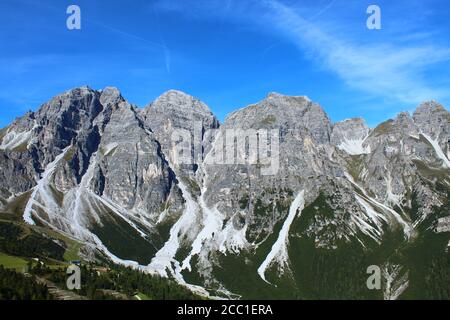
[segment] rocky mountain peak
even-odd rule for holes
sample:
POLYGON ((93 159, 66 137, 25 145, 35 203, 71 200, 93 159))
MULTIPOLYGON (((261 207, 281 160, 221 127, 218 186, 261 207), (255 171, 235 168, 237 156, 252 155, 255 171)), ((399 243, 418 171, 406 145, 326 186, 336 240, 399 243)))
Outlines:
POLYGON ((183 92, 175 90, 169 90, 162 95, 140 112, 146 126, 154 132, 157 139, 167 160, 173 165, 173 168, 179 175, 184 176, 193 174, 197 168, 199 163, 209 148, 213 137, 206 133, 213 129, 219 128, 219 122, 207 105, 198 99, 183 92), (174 147, 173 138, 180 135, 187 139, 192 138, 194 143, 192 154, 196 151, 201 150, 198 157, 194 157, 193 164, 186 164, 180 167, 176 162, 177 154, 174 147))
MULTIPOLYGON (((365 150, 362 146, 363 141, 369 134, 370 130, 366 123, 364 119, 360 118, 354 118, 350 119, 347 119, 343 121, 335 123, 333 127, 332 132, 331 140, 332 144, 345 149, 343 145, 350 144, 358 144, 359 147, 358 150, 365 150)), ((350 154, 355 154, 356 150, 353 150, 354 152, 350 154)), ((365 151, 360 153, 366 153, 365 151)))
POLYGON ((414 113, 414 115, 418 115, 422 114, 427 113, 431 114, 437 112, 448 112, 444 107, 443 105, 438 102, 434 100, 429 100, 431 101, 426 101, 420 104, 417 108, 414 113))
POLYGON ((354 118, 346 119, 342 121, 336 123, 335 126, 353 126, 355 125, 359 126, 368 127, 365 120, 362 118, 357 117, 359 118, 354 118))
POLYGON ((450 119, 450 114, 446 108, 441 104, 435 101, 429 101, 423 103, 418 106, 413 115, 414 122, 419 125, 429 125, 435 121, 441 122, 442 120, 446 120, 450 119))
POLYGON ((417 131, 417 127, 414 123, 414 119, 412 117, 409 112, 400 112, 395 119, 395 123, 398 128, 400 129, 404 129, 403 131, 410 134, 414 133, 417 131))
POLYGON ((169 90, 160 96, 152 103, 145 108, 141 113, 151 128, 158 128, 165 125, 167 130, 172 130, 168 127, 175 128, 182 128, 190 130, 192 129, 195 122, 202 124, 207 129, 218 128, 219 124, 217 119, 206 104, 194 97, 183 92, 175 90, 169 90))
MULTIPOLYGON (((0 211, 22 218, 28 223, 39 223, 83 243, 82 258, 107 260, 176 279, 186 285, 205 286, 211 294, 230 296, 234 293, 247 297, 258 297, 259 292, 266 291, 269 298, 279 294, 270 292, 266 282, 274 283, 286 292, 286 297, 298 298, 304 292, 310 292, 300 277, 323 278, 335 289, 362 272, 361 284, 366 283, 366 251, 379 257, 380 267, 393 261, 415 261, 416 251, 408 252, 417 244, 422 252, 448 249, 448 238, 434 233, 450 231, 448 222, 450 177, 449 112, 435 101, 423 103, 413 115, 402 113, 371 130, 362 118, 349 119, 333 124, 321 106, 304 96, 288 96, 273 92, 261 101, 232 113, 218 131, 219 123, 206 104, 182 91, 169 90, 144 109, 137 109, 123 98, 117 88, 108 87, 99 91, 82 86, 56 96, 37 111, 21 117, 0 133, 0 211), (186 142, 188 161, 180 161, 179 142, 186 142), (255 288, 244 288, 235 284, 250 279, 255 288), (258 145, 258 157, 250 156, 250 144, 258 145), (333 282, 334 274, 346 275, 351 275, 333 282), (339 269, 327 273, 330 262, 339 269)), ((416 279, 404 276, 413 288, 418 288, 416 279)), ((402 266, 407 271, 416 266, 408 263, 402 266)), ((435 283, 444 283, 446 279, 439 279, 435 283)))
POLYGON ((421 131, 429 136, 434 139, 440 139, 445 140, 449 139, 450 131, 450 113, 439 103, 435 101, 429 101, 421 104, 416 110, 413 115, 414 122, 418 126, 421 131))
POLYGON ((311 101, 307 97, 301 96, 288 96, 275 93, 270 93, 264 100, 234 112, 226 119, 225 125, 229 127, 258 129, 262 128, 271 129, 280 129, 284 131, 288 130, 307 129, 316 140, 320 144, 329 142, 331 130, 331 121, 320 105, 311 101))
POLYGON ((402 123, 400 122, 408 121, 408 122, 412 120, 412 118, 409 112, 401 112, 397 115, 396 120, 396 121, 402 123))
POLYGON ((271 92, 267 94, 266 100, 294 100, 294 99, 299 101, 297 102, 303 102, 308 103, 312 101, 306 96, 291 96, 285 95, 275 92, 271 92))
POLYGON ((69 90, 52 98, 50 101, 42 105, 36 113, 36 118, 45 117, 60 116, 62 113, 70 111, 76 113, 80 112, 81 110, 86 111, 90 111, 97 112, 94 110, 90 109, 92 101, 97 101, 98 103, 99 93, 87 86, 83 86, 69 90))
POLYGON ((114 87, 107 87, 101 91, 100 102, 105 106, 116 104, 117 104, 124 101, 124 99, 118 89, 114 87))
POLYGON ((157 110, 161 112, 191 112, 207 114, 212 114, 212 113, 208 106, 196 98, 181 91, 175 90, 169 90, 160 96, 151 104, 146 109, 152 108, 157 110))
POLYGON ((24 116, 16 118, 10 126, 13 127, 17 128, 19 131, 23 131, 20 129, 28 129, 32 127, 35 119, 35 113, 31 111, 28 111, 24 116))
POLYGON ((67 98, 71 98, 73 99, 77 97, 82 97, 87 95, 96 94, 97 94, 97 91, 88 86, 80 86, 82 87, 77 87, 66 91, 61 94, 58 95, 53 99, 58 98, 62 99, 67 98))

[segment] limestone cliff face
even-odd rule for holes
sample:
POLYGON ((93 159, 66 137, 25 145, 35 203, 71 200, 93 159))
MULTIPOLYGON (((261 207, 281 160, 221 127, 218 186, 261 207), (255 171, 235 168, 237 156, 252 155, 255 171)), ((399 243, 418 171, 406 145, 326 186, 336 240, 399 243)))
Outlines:
POLYGON ((450 113, 437 102, 422 103, 413 114, 402 113, 370 130, 363 119, 351 119, 333 124, 320 105, 303 96, 295 97, 272 93, 258 103, 233 112, 222 126, 204 102, 179 91, 168 91, 141 110, 127 102, 115 87, 98 91, 82 86, 57 96, 35 111, 28 113, 0 131, 0 211, 23 216, 27 223, 49 227, 83 242, 89 256, 100 254, 115 262, 131 265, 185 282, 185 276, 195 271, 202 284, 226 293, 224 282, 216 275, 222 259, 230 255, 241 259, 265 280, 266 272, 276 270, 280 277, 289 272, 295 274, 295 265, 288 263, 293 253, 289 242, 307 238, 317 249, 336 250, 347 244, 355 244, 365 250, 382 245, 387 235, 400 234, 401 245, 419 240, 424 232, 447 233, 450 179, 450 113), (180 161, 180 142, 184 147, 188 161, 180 161), (271 246, 272 252, 260 252, 271 246))
POLYGON ((170 90, 159 97, 142 111, 145 123, 151 128, 161 145, 162 149, 173 169, 181 176, 187 179, 195 180, 195 175, 199 167, 210 148, 215 134, 215 130, 219 128, 219 122, 206 105, 198 99, 179 91, 174 90, 170 90), (177 148, 178 143, 186 143, 187 155, 180 155, 177 148), (180 156, 184 156, 185 161, 180 160, 180 156))

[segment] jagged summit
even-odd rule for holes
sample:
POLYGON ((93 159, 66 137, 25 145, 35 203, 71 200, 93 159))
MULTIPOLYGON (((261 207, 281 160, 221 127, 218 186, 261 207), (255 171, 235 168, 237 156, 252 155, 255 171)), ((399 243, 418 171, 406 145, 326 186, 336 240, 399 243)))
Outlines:
MULTIPOLYGON (((263 112, 269 112, 273 109, 276 109, 286 107, 288 113, 290 108, 304 108, 310 106, 314 108, 321 107, 314 103, 306 96, 291 96, 282 94, 275 92, 269 92, 265 98, 256 103, 251 104, 245 107, 233 111, 227 116, 227 120, 233 118, 237 114, 244 112, 250 112, 254 111, 263 112)), ((279 110, 282 112, 284 110, 279 110)))
POLYGON ((366 123, 365 119, 360 117, 353 117, 355 118, 351 118, 345 119, 341 121, 336 122, 336 124, 341 123, 366 123))
MULTIPOLYGON (((450 118, 447 110, 435 101, 420 105, 413 116, 403 113, 371 130, 362 118, 347 119, 333 124, 321 106, 302 96, 288 96, 272 93, 258 103, 233 112, 221 126, 205 103, 181 91, 169 90, 144 109, 137 109, 124 99, 117 88, 108 87, 102 90, 80 87, 56 96, 34 113, 28 113, 0 132, 0 213, 31 224, 36 223, 77 240, 82 246, 80 253, 85 260, 108 260, 171 278, 195 290, 206 287, 210 293, 221 297, 266 298, 280 297, 293 298, 341 298, 342 285, 351 284, 359 274, 355 291, 345 291, 348 295, 380 298, 391 288, 389 296, 414 295, 423 284, 425 273, 409 278, 408 271, 425 269, 430 252, 438 259, 447 247, 450 239, 449 199, 450 185, 450 118), (379 265, 384 271, 396 269, 389 288, 376 292, 365 292, 367 263, 379 265), (257 141, 258 157, 246 153, 246 145, 254 145, 257 141), (310 287, 303 279, 327 279, 310 287), (185 142, 182 159, 174 142, 185 142), (408 293, 408 284, 414 289, 408 293), (274 290, 267 282, 275 284, 274 290)), ((446 283, 437 273, 432 287, 446 283)))
POLYGON ((266 97, 266 99, 297 99, 302 100, 306 102, 312 102, 309 97, 305 96, 295 96, 285 95, 280 93, 274 92, 269 92, 266 97))
POLYGON ((176 126, 185 127, 192 126, 193 122, 199 121, 208 127, 215 128, 220 124, 208 106, 199 99, 178 90, 170 90, 161 95, 157 99, 142 110, 142 114, 151 127, 158 127, 167 123, 170 122, 176 126))
POLYGON ((431 113, 434 112, 447 112, 448 114, 448 111, 442 104, 435 100, 430 100, 422 103, 417 107, 414 113, 415 114, 417 114, 425 112, 431 113))
MULTIPOLYGON (((435 101, 429 101, 421 104, 415 111, 413 115, 413 119, 415 124, 417 125, 421 132, 427 135, 431 138, 435 140, 439 140, 450 139, 450 114, 448 110, 441 104, 435 101)), ((441 146, 445 145, 441 140, 441 146)))
POLYGON ((183 91, 175 89, 169 89, 160 95, 160 97, 167 96, 175 96, 188 98, 192 98, 192 96, 183 91))
POLYGON ((106 87, 106 88, 99 92, 101 92, 100 100, 102 104, 106 106, 109 105, 117 104, 117 103, 125 101, 121 94, 121 92, 115 87, 106 87))
POLYGON ((331 131, 331 121, 326 113, 320 105, 312 102, 307 98, 303 96, 288 96, 275 93, 271 93, 266 98, 259 102, 233 112, 226 118, 225 125, 230 127, 237 126, 244 128, 280 128, 283 130, 305 129, 310 131, 313 137, 320 143, 329 142, 331 131))
POLYGON ((146 107, 146 109, 160 109, 158 110, 169 109, 166 111, 172 110, 176 111, 177 110, 188 112, 190 111, 195 112, 208 113, 212 114, 212 113, 209 107, 197 98, 178 90, 169 90, 159 96, 156 100, 146 107))
POLYGON ((65 91, 62 93, 55 96, 56 97, 58 97, 70 95, 83 95, 95 92, 97 92, 98 91, 94 89, 87 85, 83 85, 83 86, 76 87, 65 91))
POLYGON ((122 97, 121 93, 119 89, 115 87, 105 87, 104 89, 99 91, 101 95, 105 96, 114 97, 122 97))
POLYGON ((367 125, 365 120, 361 118, 351 118, 353 119, 348 119, 338 122, 333 125, 332 134, 332 142, 338 146, 343 140, 359 140, 363 141, 368 135, 370 131, 369 127, 367 125))

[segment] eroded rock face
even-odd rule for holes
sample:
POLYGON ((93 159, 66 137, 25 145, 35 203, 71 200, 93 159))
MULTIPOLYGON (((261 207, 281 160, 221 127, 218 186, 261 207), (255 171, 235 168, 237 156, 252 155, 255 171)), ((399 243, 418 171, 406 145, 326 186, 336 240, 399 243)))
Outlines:
POLYGON ((413 116, 403 113, 371 130, 362 119, 351 119, 333 124, 321 106, 302 96, 294 97, 271 93, 261 102, 233 112, 222 126, 206 105, 197 99, 179 91, 169 90, 142 110, 127 102, 115 87, 98 91, 83 87, 58 95, 35 112, 28 113, 0 132, 0 211, 23 215, 26 222, 48 226, 86 243, 84 250, 90 258, 98 251, 114 262, 131 265, 136 260, 145 270, 185 281, 183 277, 194 271, 201 284, 226 293, 224 282, 218 275, 222 259, 230 255, 262 277, 269 271, 280 276, 296 273, 296 240, 309 241, 315 249, 332 250, 351 244, 365 250, 379 248, 388 233, 399 235, 399 247, 420 238, 424 232, 447 232, 449 203, 450 169, 449 149, 450 117, 448 111, 437 102, 427 102, 418 107, 413 116), (187 142, 188 161, 180 161, 179 141, 187 142))
POLYGON ((98 166, 95 170, 97 177, 91 183, 100 187, 95 190, 97 194, 105 196, 124 208, 145 214, 156 214, 169 195, 173 181, 173 177, 156 141, 152 132, 145 128, 133 107, 125 102, 120 102, 113 110, 108 123, 104 129, 96 158, 98 166))
POLYGON ((219 128, 219 122, 206 105, 198 99, 179 91, 174 90, 170 90, 159 97, 152 103, 147 106, 142 112, 145 122, 151 129, 160 143, 162 149, 173 169, 183 177, 191 179, 195 179, 195 174, 209 149, 215 135, 215 130, 219 128), (188 143, 187 151, 190 153, 187 158, 191 161, 180 161, 180 156, 176 148, 178 142, 183 139, 188 143))
MULTIPOLYGON (((24 180, 37 180, 50 162, 67 147, 78 141, 84 140, 83 151, 79 155, 79 161, 71 165, 70 169, 78 180, 85 169, 86 156, 95 146, 96 140, 92 133, 93 129, 93 121, 103 109, 99 99, 99 93, 87 87, 83 87, 69 91, 58 96, 46 103, 35 113, 30 112, 23 117, 15 121, 7 130, 1 141, 1 148, 11 159, 19 161, 21 165, 28 168, 25 172, 21 170, 24 180)), ((22 193, 30 188, 30 183, 17 186, 13 170, 5 178, 5 184, 12 186, 22 193)))
POLYGON ((335 146, 351 155, 356 155, 367 154, 371 151, 369 146, 364 143, 369 134, 370 130, 364 120, 360 118, 355 118, 336 123, 333 127, 331 138, 331 143, 335 146))
POLYGON ((252 128, 275 128, 279 129, 283 132, 286 131, 306 128, 309 134, 317 144, 324 144, 329 143, 331 132, 331 122, 324 110, 316 103, 311 102, 308 97, 300 96, 295 97, 282 95, 277 93, 270 93, 266 98, 259 103, 234 112, 227 118, 225 126, 231 127, 252 128))
POLYGON ((2 182, 1 190, 4 198, 27 191, 35 185, 34 177, 36 173, 35 168, 33 164, 34 160, 30 154, 17 152, 8 152, 0 151, 0 179, 2 182))
POLYGON ((422 104, 416 109, 413 115, 414 123, 418 126, 421 131, 429 136, 433 139, 437 140, 447 140, 444 142, 448 142, 448 136, 450 135, 450 115, 448 111, 442 105, 437 102, 433 101, 429 101, 422 104))
POLYGON ((364 156, 359 163, 359 176, 357 177, 369 192, 392 207, 402 207, 406 210, 412 210, 414 205, 415 214, 410 217, 415 225, 419 224, 431 214, 434 206, 440 206, 448 195, 437 190, 439 185, 448 183, 449 173, 447 164, 448 160, 444 153, 446 149, 441 148, 444 144, 449 112, 431 102, 421 105, 416 111, 413 118, 407 113, 401 113, 393 120, 388 121, 380 125, 371 132, 365 143, 369 145, 372 151, 370 155, 364 156), (423 116, 426 112, 437 113, 432 116, 423 116), (438 135, 441 140, 434 140, 438 135))
MULTIPOLYGON (((327 116, 320 106, 313 103, 306 97, 289 97, 273 93, 259 103, 237 111, 231 114, 226 120, 219 135, 223 138, 216 141, 214 148, 220 150, 223 144, 225 148, 224 159, 228 157, 227 150, 233 151, 233 137, 227 140, 227 135, 234 130, 250 133, 255 129, 261 133, 258 139, 258 145, 268 143, 268 138, 262 133, 272 134, 272 129, 276 132, 279 139, 279 154, 273 154, 272 161, 276 162, 277 168, 272 174, 265 175, 260 166, 234 163, 205 164, 203 168, 205 172, 205 200, 210 207, 214 206, 229 219, 235 219, 235 229, 246 228, 248 238, 252 241, 262 240, 272 232, 274 225, 286 216, 290 201, 301 190, 307 189, 306 198, 310 200, 318 195, 318 186, 325 173, 335 169, 327 163, 330 145, 331 123, 327 116), (276 205, 278 209, 272 209, 276 205)), ((246 139, 238 131, 235 139, 246 139)))
MULTIPOLYGON (((95 238, 96 232, 105 241, 116 236, 113 230, 99 231, 109 227, 110 220, 117 216, 115 224, 125 232, 136 232, 139 237, 147 234, 157 238, 156 222, 168 203, 172 205, 169 211, 179 211, 183 201, 176 190, 175 178, 154 135, 144 122, 136 108, 125 101, 118 90, 112 87, 98 92, 85 86, 63 93, 42 106, 37 112, 28 114, 11 125, 3 137, 1 155, 4 192, 2 199, 30 190, 25 211, 26 221, 52 226, 79 239, 98 246, 99 242, 95 238), (131 230, 127 230, 126 224, 132 225, 131 230)), ((113 253, 116 248, 109 248, 113 253)))

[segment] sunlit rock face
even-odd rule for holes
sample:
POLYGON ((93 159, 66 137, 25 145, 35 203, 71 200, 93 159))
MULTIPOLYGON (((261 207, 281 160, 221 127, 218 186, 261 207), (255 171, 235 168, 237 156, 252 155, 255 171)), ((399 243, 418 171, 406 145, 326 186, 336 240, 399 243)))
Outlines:
POLYGON ((408 286, 408 271, 411 267, 398 257, 410 254, 403 249, 433 239, 434 250, 444 250, 449 242, 448 234, 450 174, 450 114, 437 102, 422 103, 413 114, 403 113, 371 129, 360 117, 333 123, 320 105, 303 96, 287 96, 273 92, 261 101, 231 113, 221 125, 208 106, 198 99, 179 91, 168 91, 142 109, 127 102, 116 87, 98 91, 82 86, 61 94, 42 105, 36 112, 29 112, 0 131, 0 212, 22 216, 26 223, 48 227, 83 242, 85 255, 91 259, 101 256, 114 262, 138 267, 145 271, 171 277, 182 284, 193 284, 208 288, 210 293, 224 297, 258 297, 271 291, 266 286, 276 284, 287 294, 302 295, 307 289, 300 273, 321 269, 311 257, 322 254, 337 255, 341 252, 364 255, 369 252, 384 259, 379 261, 403 290, 386 295, 399 297, 408 286), (184 141, 188 161, 180 161, 179 141, 184 141), (239 287, 241 281, 251 281, 255 289, 239 287), (392 254, 378 251, 394 248, 392 254), (226 270, 232 266, 241 270, 226 270))

